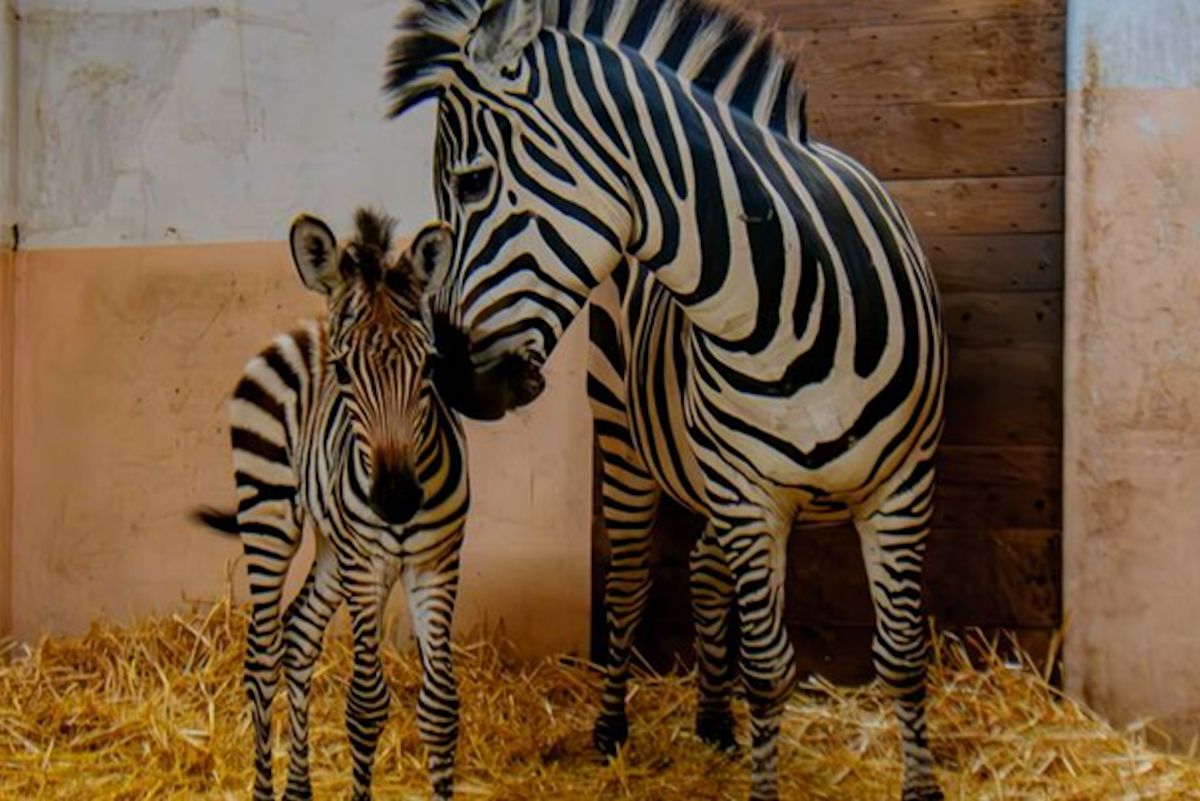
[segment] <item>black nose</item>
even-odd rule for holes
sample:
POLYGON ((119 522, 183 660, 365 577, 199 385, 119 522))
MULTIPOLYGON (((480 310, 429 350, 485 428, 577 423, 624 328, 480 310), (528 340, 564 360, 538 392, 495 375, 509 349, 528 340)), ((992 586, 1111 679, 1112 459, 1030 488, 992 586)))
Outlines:
POLYGON ((378 471, 371 488, 369 501, 372 508, 384 521, 393 524, 403 524, 409 522, 420 508, 424 499, 422 489, 411 471, 400 469, 391 469, 385 468, 378 471))

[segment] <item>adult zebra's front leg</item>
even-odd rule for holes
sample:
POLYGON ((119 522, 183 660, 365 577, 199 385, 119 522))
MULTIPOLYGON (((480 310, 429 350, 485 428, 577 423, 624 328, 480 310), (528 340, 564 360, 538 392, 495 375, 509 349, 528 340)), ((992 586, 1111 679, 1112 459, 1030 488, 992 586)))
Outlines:
POLYGON ((593 732, 594 745, 604 755, 613 756, 628 737, 626 695, 634 633, 644 614, 651 587, 650 564, 651 530, 655 519, 661 491, 630 442, 628 432, 615 427, 611 430, 604 429, 599 441, 602 466, 603 513, 610 550, 610 559, 605 588, 605 604, 608 645, 602 707, 593 732))
POLYGON ((751 801, 774 801, 778 800, 778 743, 784 709, 796 677, 794 651, 787 632, 784 615, 784 586, 787 538, 790 531, 790 520, 785 520, 761 507, 757 510, 751 502, 745 502, 714 516, 712 523, 716 541, 725 555, 734 584, 738 615, 739 667, 750 710, 752 772, 751 801))
POLYGON ((736 751, 737 743, 731 704, 733 687, 737 677, 736 662, 730 621, 735 590, 725 554, 717 544, 714 527, 709 523, 690 554, 690 582, 693 619, 696 635, 699 693, 696 723, 697 736, 717 750, 736 751))
POLYGON ((928 656, 928 635, 922 595, 922 572, 925 544, 932 512, 934 473, 932 459, 920 462, 891 482, 895 488, 883 498, 874 512, 856 521, 876 617, 873 655, 876 672, 893 701, 901 730, 904 772, 902 788, 902 801, 941 801, 943 795, 934 776, 934 760, 928 744, 926 725, 926 679, 928 656))

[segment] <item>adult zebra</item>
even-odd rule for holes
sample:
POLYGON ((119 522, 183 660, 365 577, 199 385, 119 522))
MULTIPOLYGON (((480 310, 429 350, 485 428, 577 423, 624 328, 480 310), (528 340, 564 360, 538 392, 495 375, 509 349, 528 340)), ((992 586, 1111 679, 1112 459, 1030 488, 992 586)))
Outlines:
POLYGON ((946 348, 934 281, 909 225, 874 177, 847 156, 808 140, 797 57, 757 22, 707 0, 419 0, 401 16, 386 81, 398 114, 426 98, 439 97, 434 183, 440 212, 456 232, 455 255, 433 304, 439 348, 452 365, 438 375, 446 397, 468 415, 494 417, 537 396, 542 362, 593 291, 615 272, 620 305, 593 318, 601 358, 595 361, 591 385, 605 450, 605 509, 615 556, 606 599, 613 631, 606 703, 594 734, 607 751, 624 736, 624 684, 629 638, 646 596, 645 541, 658 493, 663 489, 709 517, 692 563, 701 670, 700 735, 719 744, 730 743, 729 689, 733 677, 723 634, 733 613, 738 627, 738 666, 752 710, 752 799, 777 799, 777 740, 783 706, 794 677, 794 658, 782 617, 786 540, 794 520, 852 519, 858 529, 877 617, 874 657, 878 673, 895 698, 903 739, 905 801, 941 798, 926 737, 925 704, 926 630, 921 600, 922 562, 934 487, 933 455, 941 432, 946 348))
POLYGON ((417 711, 436 800, 451 798, 458 722, 457 691, 451 664, 450 631, 457 590, 459 556, 469 497, 464 436, 459 420, 439 398, 432 385, 433 347, 421 303, 427 277, 449 260, 450 240, 444 224, 426 226, 404 252, 392 253, 393 220, 363 209, 357 212, 355 237, 341 248, 325 223, 304 215, 293 224, 290 237, 293 260, 306 287, 327 297, 329 317, 282 335, 248 363, 231 402, 232 439, 239 504, 235 513, 200 510, 199 521, 242 538, 253 608, 248 626, 244 684, 251 706, 255 746, 254 801, 273 800, 270 710, 283 673, 287 681, 291 721, 286 799, 311 799, 308 711, 311 680, 327 625, 339 605, 348 604, 354 636, 354 670, 345 711, 353 764, 352 799, 369 799, 374 754, 387 716, 390 696, 379 657, 384 606, 397 578, 403 583, 424 670, 417 711), (298 550, 306 518, 317 532, 316 556, 300 592, 280 618, 285 576, 298 550))

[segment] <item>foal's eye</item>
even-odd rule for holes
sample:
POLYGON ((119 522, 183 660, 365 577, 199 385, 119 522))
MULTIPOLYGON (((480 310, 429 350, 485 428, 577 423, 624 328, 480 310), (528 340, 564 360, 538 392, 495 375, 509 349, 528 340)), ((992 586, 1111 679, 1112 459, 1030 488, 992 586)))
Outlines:
POLYGON ((487 195, 491 184, 494 168, 489 166, 475 169, 457 175, 455 182, 455 191, 459 203, 465 205, 482 201, 487 195))
POLYGON ((342 359, 333 359, 332 364, 336 380, 340 385, 345 386, 349 385, 351 381, 350 375, 342 359))

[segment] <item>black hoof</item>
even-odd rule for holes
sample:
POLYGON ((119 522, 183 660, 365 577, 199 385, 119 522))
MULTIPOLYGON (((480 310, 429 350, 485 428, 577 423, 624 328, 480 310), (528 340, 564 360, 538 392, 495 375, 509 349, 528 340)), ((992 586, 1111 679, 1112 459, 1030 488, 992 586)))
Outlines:
POLYGON ((708 746, 721 753, 732 754, 737 753, 739 746, 735 732, 734 721, 732 715, 704 715, 697 717, 696 730, 698 738, 708 746))
POLYGON ((596 749, 604 756, 610 759, 615 757, 620 749, 628 739, 628 723, 626 718, 615 718, 601 717, 597 721, 593 731, 593 742, 596 749))
POLYGON ((285 788, 284 795, 284 801, 312 801, 313 798, 311 780, 297 781, 293 781, 289 780, 285 788))
POLYGON ((935 785, 904 790, 902 796, 902 801, 944 801, 944 795, 941 789, 935 785))

